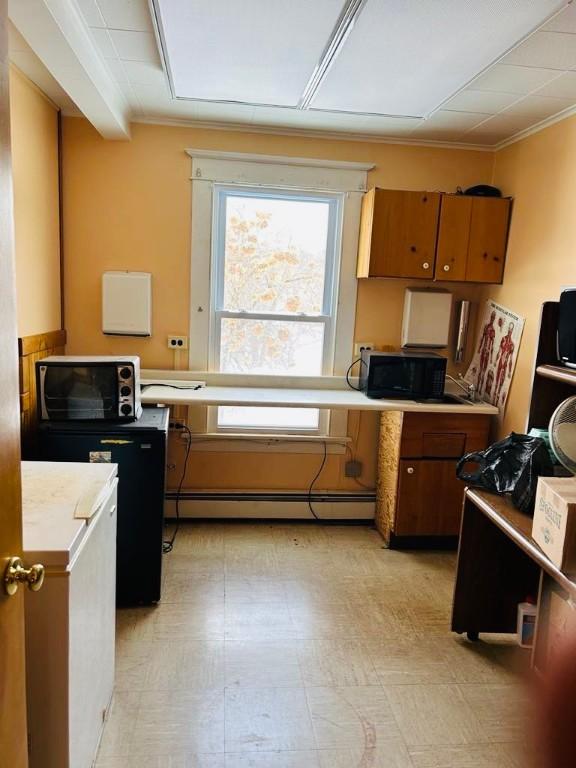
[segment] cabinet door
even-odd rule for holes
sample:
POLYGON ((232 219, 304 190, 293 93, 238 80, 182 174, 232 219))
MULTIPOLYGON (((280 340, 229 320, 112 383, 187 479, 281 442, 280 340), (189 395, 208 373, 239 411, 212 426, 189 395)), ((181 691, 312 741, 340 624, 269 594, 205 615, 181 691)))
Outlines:
POLYGON ((478 197, 472 199, 472 206, 469 243, 466 274, 466 281, 493 283, 502 283, 507 240, 510 209, 510 200, 501 198, 484 198, 478 197))
POLYGON ((441 203, 438 240, 436 256, 435 279, 446 281, 464 281, 466 277, 466 268, 469 240, 473 198, 469 196, 457 195, 443 195, 441 203))
POLYGON ((433 278, 436 241, 440 200, 440 193, 396 191, 390 190, 376 189, 374 201, 369 277, 382 277, 433 278))
POLYGON ((459 529, 465 484, 456 478, 456 460, 400 460, 398 496, 394 532, 396 536, 445 536, 458 535, 459 529))

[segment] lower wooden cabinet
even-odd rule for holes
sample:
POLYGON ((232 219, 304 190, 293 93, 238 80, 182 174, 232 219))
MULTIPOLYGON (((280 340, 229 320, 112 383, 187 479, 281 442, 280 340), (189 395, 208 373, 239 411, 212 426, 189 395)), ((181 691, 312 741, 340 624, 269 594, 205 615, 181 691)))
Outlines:
POLYGON ((423 459, 419 460, 403 459, 400 463, 398 481, 398 492, 394 532, 396 536, 457 536, 459 532, 464 483, 456 478, 454 460, 439 460, 423 459))
POLYGON ((428 537, 447 539, 457 537, 459 533, 465 484, 456 478, 456 466, 460 457, 468 452, 482 450, 488 443, 490 416, 462 413, 428 414, 382 412, 381 420, 376 515, 376 525, 386 542, 392 546, 426 544, 428 537))

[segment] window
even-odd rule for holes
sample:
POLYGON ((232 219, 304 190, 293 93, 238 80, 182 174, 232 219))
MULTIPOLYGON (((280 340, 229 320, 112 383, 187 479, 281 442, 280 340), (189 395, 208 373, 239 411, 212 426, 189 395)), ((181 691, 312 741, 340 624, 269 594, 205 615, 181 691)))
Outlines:
MULTIPOLYGON (((336 293, 340 246, 341 212, 341 195, 335 195, 215 186, 214 194, 214 219, 213 224, 210 369, 232 374, 291 375, 317 376, 331 374, 333 366, 336 293)), ((257 430, 326 432, 328 416, 314 409, 228 407, 217 408, 216 428, 223 430, 257 430)))
MULTIPOLYGON (((343 377, 351 361, 356 304, 356 262, 361 203, 370 164, 214 151, 198 149, 186 151, 192 158, 191 299, 189 369, 213 385, 256 387, 276 386, 280 377, 284 386, 302 386, 302 375, 309 387, 341 386, 341 380, 327 381, 326 376, 343 377)), ((227 439, 227 451, 246 448, 246 437, 282 433, 287 439, 272 439, 267 449, 277 451, 305 450, 324 450, 314 439, 327 441, 329 452, 343 452, 348 419, 345 411, 261 407, 209 407, 204 414, 195 408, 193 430, 227 439), (229 433, 243 432, 243 441, 236 445, 229 433)))

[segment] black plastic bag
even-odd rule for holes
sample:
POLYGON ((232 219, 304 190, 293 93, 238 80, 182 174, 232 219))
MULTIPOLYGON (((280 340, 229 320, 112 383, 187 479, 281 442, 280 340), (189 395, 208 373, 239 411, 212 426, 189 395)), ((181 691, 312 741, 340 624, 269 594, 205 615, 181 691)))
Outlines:
POLYGON ((552 476, 553 466, 545 442, 540 438, 521 434, 511 433, 509 436, 480 452, 473 452, 463 456, 458 463, 456 471, 458 478, 474 486, 502 494, 510 493, 513 504, 522 511, 533 514, 538 476, 552 476), (478 465, 476 471, 466 472, 465 468, 470 462, 478 465))

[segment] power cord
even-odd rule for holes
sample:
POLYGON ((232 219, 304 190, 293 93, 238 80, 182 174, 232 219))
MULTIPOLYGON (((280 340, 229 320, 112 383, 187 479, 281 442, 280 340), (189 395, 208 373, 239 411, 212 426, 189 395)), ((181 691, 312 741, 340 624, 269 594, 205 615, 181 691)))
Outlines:
POLYGON ((319 468, 308 489, 308 503, 309 509, 312 515, 316 520, 320 520, 312 505, 312 494, 313 488, 315 484, 322 472, 326 463, 327 457, 327 445, 326 441, 323 441, 323 446, 324 452, 322 461, 319 468))
POLYGON ((180 515, 179 506, 181 493, 184 480, 186 475, 188 460, 190 454, 192 439, 192 434, 187 425, 182 424, 180 428, 187 433, 188 437, 187 445, 182 473, 176 495, 176 524, 171 538, 163 541, 163 546, 162 550, 165 555, 173 550, 175 540, 179 530, 180 524, 180 515))
POLYGON ((350 373, 352 369, 358 362, 362 363, 362 358, 357 358, 359 359, 354 360, 351 364, 347 370, 346 375, 346 382, 350 388, 356 391, 362 391, 362 387, 357 387, 352 384, 350 380, 350 373))

